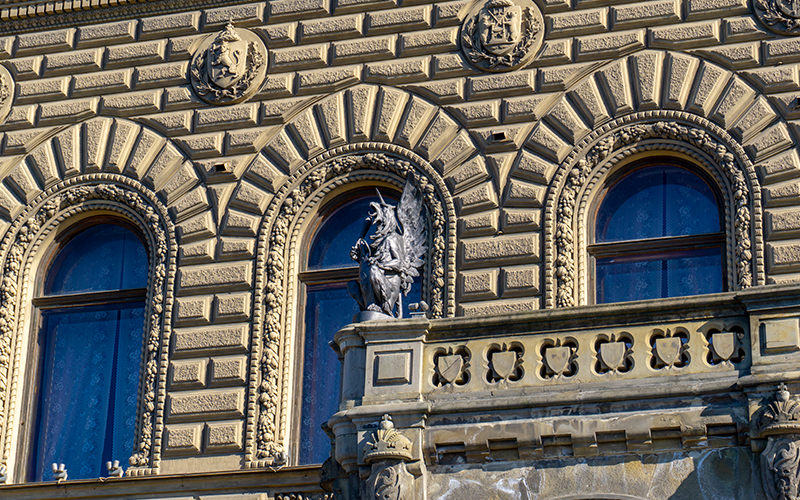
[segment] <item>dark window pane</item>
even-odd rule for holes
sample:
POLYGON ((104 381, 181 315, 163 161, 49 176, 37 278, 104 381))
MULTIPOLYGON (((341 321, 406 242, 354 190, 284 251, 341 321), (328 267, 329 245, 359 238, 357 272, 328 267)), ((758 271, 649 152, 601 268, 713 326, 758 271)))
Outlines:
POLYGON ((722 267, 722 255, 719 247, 658 253, 654 255, 639 255, 596 259, 596 302, 606 303, 723 292, 722 267))
POLYGON ((70 240, 59 252, 48 272, 44 293, 49 295, 146 287, 148 266, 147 255, 144 245, 129 229, 113 224, 98 224, 83 231, 70 240))
POLYGON ((298 460, 300 464, 321 463, 330 455, 330 440, 320 426, 337 411, 340 380, 340 370, 338 358, 332 348, 328 345, 337 330, 351 322, 353 316, 358 310, 356 303, 349 295, 344 284, 308 286, 305 319, 306 333, 304 342, 303 378, 299 452, 298 460))
POLYGON ((710 186, 698 176, 683 168, 672 166, 655 166, 640 169, 627 176, 609 189, 597 213, 595 242, 607 242, 719 232, 721 228, 717 200, 710 186))
POLYGON ((33 473, 33 479, 38 481, 50 479, 50 464, 54 462, 67 464, 70 478, 75 479, 105 476, 105 462, 114 459, 124 462, 133 450, 144 315, 143 303, 98 306, 45 311, 40 336, 42 349, 40 394, 33 473))

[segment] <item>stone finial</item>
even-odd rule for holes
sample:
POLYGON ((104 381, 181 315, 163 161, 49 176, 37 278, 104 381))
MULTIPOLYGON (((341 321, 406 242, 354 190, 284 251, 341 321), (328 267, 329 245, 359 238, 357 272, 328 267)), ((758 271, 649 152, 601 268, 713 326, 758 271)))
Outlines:
POLYGON ((65 482, 68 478, 67 468, 66 470, 65 464, 61 463, 62 464, 52 463, 52 469, 53 479, 60 483, 65 482))
POLYGON ((408 461, 412 460, 412 441, 396 430, 390 415, 386 414, 382 418, 380 424, 380 429, 373 434, 371 441, 367 441, 364 452, 364 459, 367 464, 383 460, 399 460, 408 461))

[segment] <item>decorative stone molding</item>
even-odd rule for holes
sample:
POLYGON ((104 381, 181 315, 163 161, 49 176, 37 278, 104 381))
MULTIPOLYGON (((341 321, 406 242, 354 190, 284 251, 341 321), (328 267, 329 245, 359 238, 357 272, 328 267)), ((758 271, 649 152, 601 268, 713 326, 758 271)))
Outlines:
POLYGON ((769 29, 779 34, 800 36, 800 3, 796 0, 753 0, 753 8, 756 15, 761 22, 769 29))
POLYGON ((557 307, 569 307, 586 302, 585 292, 579 284, 586 281, 587 265, 578 259, 585 259, 585 224, 589 223, 585 214, 589 193, 620 159, 640 152, 675 151, 696 156, 701 164, 710 170, 718 169, 723 179, 719 187, 728 201, 725 208, 728 237, 728 248, 734 251, 727 258, 733 270, 734 289, 743 289, 762 281, 763 277, 755 271, 760 270, 760 233, 761 228, 759 219, 760 199, 756 177, 742 149, 733 145, 731 140, 720 140, 720 136, 728 135, 706 120, 684 112, 669 112, 671 120, 657 112, 632 115, 606 125, 583 141, 563 163, 554 178, 553 185, 562 185, 549 197, 546 215, 546 226, 551 228, 546 234, 546 273, 552 277, 548 282, 548 302, 557 307))
POLYGON ((165 318, 171 318, 175 272, 176 243, 173 226, 164 207, 153 193, 138 182, 119 175, 99 173, 79 176, 57 183, 29 204, 27 209, 17 217, 0 245, 0 253, 3 257, 3 280, 0 284, 0 410, 0 426, 3 441, 1 465, 9 461, 16 428, 12 420, 17 396, 17 384, 24 379, 20 358, 29 334, 30 325, 25 316, 22 301, 33 285, 34 257, 48 234, 75 215, 96 211, 117 213, 139 227, 147 243, 150 260, 144 353, 141 366, 142 388, 136 434, 136 447, 130 461, 128 476, 155 473, 160 459, 161 436, 163 429, 163 404, 166 394, 167 359, 170 327, 165 318))
POLYGON ((384 415, 380 423, 380 427, 366 443, 364 447, 364 462, 371 467, 371 472, 364 485, 365 491, 363 498, 374 500, 413 500, 417 498, 414 486, 414 476, 407 470, 406 462, 412 461, 412 441, 395 429, 390 415, 384 415))
POLYGON ((4 65, 0 65, 0 123, 4 121, 9 115, 14 98, 15 92, 15 82, 10 72, 4 65))
POLYGON ((760 457, 762 487, 769 500, 797 500, 800 496, 800 403, 789 392, 786 385, 782 383, 776 392, 773 400, 756 413, 753 418, 755 426, 755 438, 761 439, 766 438, 767 443, 760 457))
POLYGON ((251 365, 251 383, 249 396, 248 439, 249 446, 246 461, 251 468, 285 462, 285 448, 288 425, 290 371, 295 310, 295 285, 302 223, 313 209, 320 206, 325 196, 333 190, 346 184, 360 181, 389 183, 401 188, 406 179, 410 180, 422 195, 429 218, 429 249, 422 275, 423 299, 430 305, 429 317, 451 316, 454 309, 454 280, 450 278, 455 266, 454 232, 455 214, 452 202, 442 179, 421 157, 400 147, 373 143, 346 146, 332 150, 310 162, 285 183, 272 201, 259 234, 256 277, 253 350, 251 365))
POLYGON ((528 0, 487 0, 474 8, 464 20, 461 30, 461 48, 468 61, 478 68, 487 71, 509 71, 520 67, 528 63, 541 47, 544 36, 544 26, 542 13, 534 3, 528 0))
POLYGON ((260 38, 249 30, 235 28, 232 23, 228 23, 224 30, 215 35, 208 36, 198 48, 191 62, 190 69, 191 82, 195 92, 199 97, 210 104, 220 105, 238 103, 252 96, 263 82, 267 68, 267 50, 260 38))

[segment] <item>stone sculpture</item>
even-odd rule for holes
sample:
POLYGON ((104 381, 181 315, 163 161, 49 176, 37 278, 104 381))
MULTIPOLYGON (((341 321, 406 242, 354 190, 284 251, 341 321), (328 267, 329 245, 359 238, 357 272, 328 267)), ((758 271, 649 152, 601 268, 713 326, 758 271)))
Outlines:
POLYGON ((768 500, 798 500, 800 496, 800 403, 792 397, 785 384, 781 384, 776 393, 774 400, 764 407, 755 418, 756 430, 756 438, 767 438, 766 446, 762 451, 760 460, 762 484, 768 500))
POLYGON ((393 421, 389 415, 384 415, 380 423, 380 429, 373 434, 372 439, 366 443, 364 450, 364 463, 371 465, 371 472, 366 481, 366 494, 363 498, 378 500, 413 500, 416 496, 413 483, 414 479, 412 474, 407 469, 406 462, 412 460, 412 441, 406 437, 394 428, 393 421))
POLYGON ((478 68, 489 71, 508 71, 519 67, 530 61, 542 43, 543 33, 542 15, 534 4, 527 2, 525 6, 513 0, 489 0, 476 12, 471 13, 464 22, 461 32, 462 50, 469 61, 478 68))
POLYGON ((361 235, 352 248, 350 254, 352 259, 359 263, 359 279, 349 283, 348 289, 359 305, 361 312, 356 321, 402 317, 402 295, 407 295, 415 277, 419 276, 419 269, 423 264, 422 258, 427 248, 427 237, 425 207, 420 193, 411 182, 406 182, 401 198, 397 206, 386 203, 378 190, 379 202, 372 202, 361 235), (374 227, 374 232, 367 242, 367 232, 374 227))
POLYGON ((767 27, 780 34, 796 35, 800 35, 800 0, 754 0, 753 4, 755 12, 759 18, 767 27))
POLYGON ((240 102, 249 97, 260 87, 266 72, 266 49, 262 41, 254 34, 246 30, 238 30, 229 22, 225 29, 216 35, 206 39, 193 58, 190 71, 193 88, 199 97, 210 104, 229 104, 240 102))

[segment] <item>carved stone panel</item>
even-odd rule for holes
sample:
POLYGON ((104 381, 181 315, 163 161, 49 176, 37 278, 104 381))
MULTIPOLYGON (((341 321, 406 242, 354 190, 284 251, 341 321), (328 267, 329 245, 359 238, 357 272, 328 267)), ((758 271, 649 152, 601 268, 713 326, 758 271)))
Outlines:
POLYGON ((468 61, 480 69, 493 72, 508 71, 518 68, 530 62, 541 46, 544 34, 543 20, 542 15, 537 6, 528 0, 489 0, 477 6, 466 18, 461 28, 461 48, 468 61))
POLYGON ((190 68, 191 82, 196 94, 207 103, 219 105, 231 104, 243 101, 253 95, 263 83, 267 67, 267 53, 265 45, 258 36, 248 30, 235 28, 230 22, 224 30, 205 39, 196 52, 192 60, 190 68))

